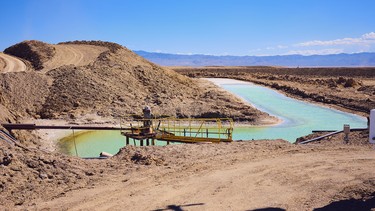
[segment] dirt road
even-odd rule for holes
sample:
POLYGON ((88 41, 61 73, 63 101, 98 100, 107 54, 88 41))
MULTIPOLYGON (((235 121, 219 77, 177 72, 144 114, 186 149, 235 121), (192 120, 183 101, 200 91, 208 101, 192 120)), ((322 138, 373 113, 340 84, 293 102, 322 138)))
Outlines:
POLYGON ((297 146, 280 142, 265 142, 251 143, 247 142, 227 145, 201 146, 177 146, 179 152, 174 154, 172 149, 164 149, 167 157, 164 166, 144 166, 140 165, 131 170, 127 169, 113 169, 113 175, 108 175, 104 181, 89 188, 72 191, 61 197, 48 202, 37 203, 36 208, 45 208, 79 210, 213 210, 246 210, 270 208, 276 208, 290 210, 310 210, 327 206, 336 208, 342 205, 347 197, 358 197, 361 191, 372 190, 375 177, 369 169, 375 165, 375 152, 370 148, 348 146, 344 147, 336 146, 325 147, 321 146, 297 146))
POLYGON ((1 52, 0 53, 0 73, 9 72, 15 72, 26 71, 27 69, 27 67, 25 63, 21 60, 13 56, 8 55, 1 52))
POLYGON ((90 62, 95 61, 99 54, 109 49, 108 48, 99 46, 89 45, 77 45, 62 44, 58 45, 54 45, 56 52, 53 58, 45 63, 43 70, 47 71, 65 65, 70 65, 70 64, 78 66, 88 65, 90 62))

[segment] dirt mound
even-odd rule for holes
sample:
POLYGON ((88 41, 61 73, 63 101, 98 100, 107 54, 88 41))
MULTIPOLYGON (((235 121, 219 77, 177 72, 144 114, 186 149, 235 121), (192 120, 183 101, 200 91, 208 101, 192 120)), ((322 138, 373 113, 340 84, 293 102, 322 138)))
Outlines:
POLYGON ((62 194, 66 191, 86 186, 93 181, 90 176, 92 173, 91 168, 86 165, 82 160, 78 158, 68 157, 58 154, 43 153, 39 150, 31 149, 26 150, 15 146, 11 146, 0 140, 0 167, 1 165, 0 190, 1 194, 0 196, 1 206, 7 206, 22 205, 26 202, 34 201, 36 199, 51 199, 62 194))
POLYGON ((52 45, 38 41, 34 40, 30 40, 32 41, 24 41, 22 42, 7 48, 4 51, 4 53, 19 57, 28 61, 31 62, 32 66, 37 70, 43 69, 43 63, 47 61, 52 58, 55 54, 55 49, 52 45))
POLYGON ((228 94, 205 82, 186 77, 167 69, 162 68, 149 62, 123 47, 120 48, 117 44, 111 44, 103 42, 79 42, 78 46, 90 44, 104 46, 112 49, 101 53, 95 61, 86 66, 66 65, 47 72, 46 75, 52 79, 52 83, 48 90, 50 90, 42 109, 37 113, 44 118, 77 117, 86 113, 96 113, 101 116, 123 117, 128 116, 138 116, 145 105, 151 106, 153 113, 157 116, 200 117, 232 117, 238 120, 255 122, 261 116, 268 117, 228 94))
POLYGON ((43 75, 39 74, 35 72, 11 72, 13 73, 0 74, 0 86, 1 90, 0 95, 0 104, 4 105, 15 117, 21 118, 29 115, 33 116, 41 109, 46 97, 49 93, 48 78, 43 75))
POLYGON ((265 114, 260 112, 224 91, 220 91, 212 84, 183 76, 171 70, 160 67, 144 59, 118 44, 99 41, 75 41, 52 45, 36 41, 26 41, 8 48, 6 52, 15 54, 31 61, 36 68, 45 68, 41 72, 15 73, 4 74, 0 76, 1 97, 0 102, 18 119, 30 117, 39 118, 57 118, 76 119, 87 114, 94 114, 104 117, 121 117, 138 116, 145 105, 150 105, 155 116, 163 117, 167 116, 188 117, 232 117, 236 120, 256 122, 262 118, 270 118, 265 114))
POLYGON ((160 155, 159 156, 155 155, 155 151, 151 149, 153 149, 154 148, 146 147, 142 147, 142 148, 131 146, 128 146, 121 148, 119 152, 114 156, 114 159, 121 161, 132 162, 136 164, 145 165, 153 165, 151 164, 158 165, 162 165, 165 159, 164 156, 160 155))

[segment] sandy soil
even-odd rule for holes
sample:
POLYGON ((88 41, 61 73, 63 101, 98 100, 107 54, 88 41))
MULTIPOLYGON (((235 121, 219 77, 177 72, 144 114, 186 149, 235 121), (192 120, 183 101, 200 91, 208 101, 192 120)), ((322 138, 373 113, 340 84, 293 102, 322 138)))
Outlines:
POLYGON ((86 188, 71 191, 47 201, 38 201, 26 208, 70 210, 121 210, 125 209, 130 210, 247 210, 271 208, 276 208, 290 210, 310 210, 327 206, 331 208, 343 207, 350 208, 347 204, 348 200, 357 200, 356 211, 366 206, 375 205, 373 196, 375 185, 374 181, 375 177, 370 170, 375 163, 375 151, 367 146, 361 146, 341 145, 329 146, 322 144, 299 146, 293 145, 283 141, 259 141, 257 142, 239 142, 228 144, 180 145, 161 147, 147 147, 142 149, 126 148, 115 157, 109 160, 116 163, 125 162, 129 155, 137 154, 148 161, 134 160, 134 165, 126 168, 120 165, 114 165, 112 169, 108 169, 111 173, 106 175, 99 181, 86 188))
POLYGON ((26 71, 27 69, 27 67, 25 63, 21 60, 13 56, 8 55, 1 52, 0 53, 0 73, 9 72, 17 72, 26 71))
POLYGON ((45 63, 44 62, 44 67, 41 71, 46 71, 60 67, 64 65, 69 65, 82 66, 87 65, 96 60, 99 54, 109 49, 101 46, 87 45, 80 45, 62 44, 59 45, 54 45, 56 52, 53 58, 45 63))

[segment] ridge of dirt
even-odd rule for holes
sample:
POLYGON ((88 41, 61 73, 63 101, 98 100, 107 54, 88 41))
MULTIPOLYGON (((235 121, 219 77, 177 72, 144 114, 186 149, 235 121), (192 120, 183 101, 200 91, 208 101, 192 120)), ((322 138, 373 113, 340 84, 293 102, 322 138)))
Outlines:
POLYGON ((47 61, 52 58, 55 54, 55 49, 52 45, 42 42, 34 40, 29 40, 31 41, 24 41, 22 42, 7 48, 4 51, 4 53, 19 57, 20 58, 24 59, 30 62, 35 69, 35 70, 39 70, 44 68, 43 63, 47 61))
POLYGON ((109 49, 112 53, 114 53, 118 50, 126 48, 126 47, 120 45, 116 43, 103 41, 98 41, 94 40, 88 41, 81 40, 83 41, 75 40, 77 41, 72 41, 62 42, 58 43, 58 45, 63 44, 68 44, 85 45, 91 45, 105 47, 109 49))

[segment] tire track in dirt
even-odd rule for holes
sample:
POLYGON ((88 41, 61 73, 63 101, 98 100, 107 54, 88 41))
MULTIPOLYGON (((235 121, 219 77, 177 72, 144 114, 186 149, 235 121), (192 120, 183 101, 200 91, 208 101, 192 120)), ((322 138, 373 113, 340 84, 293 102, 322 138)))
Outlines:
POLYGON ((87 65, 94 61, 102 52, 108 50, 106 47, 90 45, 84 45, 64 44, 59 45, 54 45, 56 53, 52 59, 44 63, 44 67, 42 71, 46 71, 60 67, 64 65, 69 65, 82 66, 87 65))
POLYGON ((25 71, 28 69, 25 63, 21 60, 15 57, 2 53, 0 53, 0 72, 4 73, 7 72, 18 72, 25 71))

